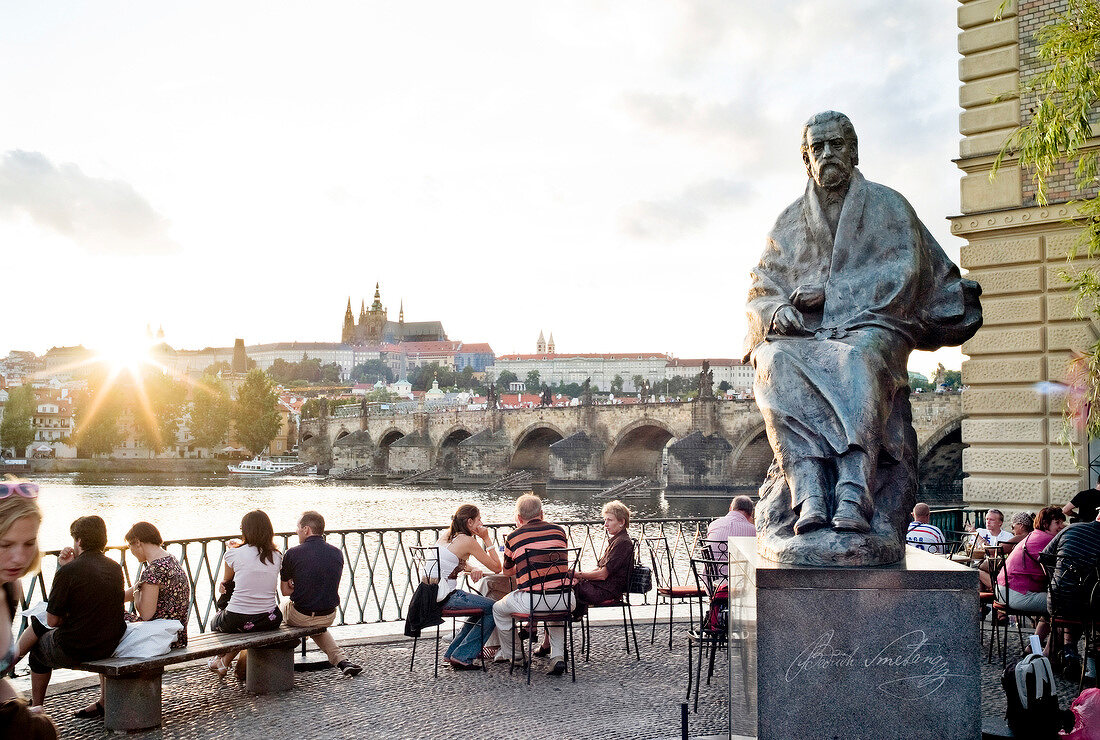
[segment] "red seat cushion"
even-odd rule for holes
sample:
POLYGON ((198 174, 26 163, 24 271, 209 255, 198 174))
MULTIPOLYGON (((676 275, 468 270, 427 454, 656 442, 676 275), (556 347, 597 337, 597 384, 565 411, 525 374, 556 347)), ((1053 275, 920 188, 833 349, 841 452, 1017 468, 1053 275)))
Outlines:
POLYGON ((696 587, 690 586, 673 586, 671 587, 662 587, 657 589, 658 594, 666 596, 686 598, 705 595, 703 591, 696 587))
POLYGON ((442 617, 481 617, 484 613, 482 609, 472 608, 444 608, 442 612, 442 617))

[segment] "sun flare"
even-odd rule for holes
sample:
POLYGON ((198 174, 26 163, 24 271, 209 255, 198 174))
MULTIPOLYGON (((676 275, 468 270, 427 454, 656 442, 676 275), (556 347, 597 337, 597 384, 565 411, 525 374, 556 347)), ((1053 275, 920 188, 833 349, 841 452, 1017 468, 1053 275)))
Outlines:
POLYGON ((123 371, 127 371, 134 375, 138 374, 142 368, 152 362, 150 354, 151 345, 148 340, 131 340, 121 339, 103 344, 96 352, 97 359, 109 368, 109 371, 113 376, 123 371))

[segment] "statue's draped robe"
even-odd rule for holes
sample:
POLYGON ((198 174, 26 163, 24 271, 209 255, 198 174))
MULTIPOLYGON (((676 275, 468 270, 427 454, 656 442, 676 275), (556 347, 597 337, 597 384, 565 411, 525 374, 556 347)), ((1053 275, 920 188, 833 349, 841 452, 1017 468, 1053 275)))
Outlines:
POLYGON ((745 353, 756 369, 755 391, 771 445, 782 468, 809 458, 832 459, 855 447, 868 453, 872 464, 902 460, 905 427, 891 418, 896 395, 908 387, 907 362, 911 349, 933 349, 962 343, 980 327, 979 285, 962 277, 901 194, 866 179, 856 169, 845 198, 834 240, 811 179, 805 194, 782 212, 769 236, 763 256, 753 272, 748 304, 749 331, 745 353), (802 311, 809 333, 795 336, 776 335, 772 326, 773 317, 799 285, 824 287, 825 305, 817 312, 802 311))

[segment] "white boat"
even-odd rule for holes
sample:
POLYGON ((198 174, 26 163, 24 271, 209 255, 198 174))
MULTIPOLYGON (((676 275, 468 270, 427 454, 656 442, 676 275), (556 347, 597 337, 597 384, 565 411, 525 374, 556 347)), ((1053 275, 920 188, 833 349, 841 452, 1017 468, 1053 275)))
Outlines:
POLYGON ((304 469, 300 467, 304 464, 297 457, 272 457, 258 456, 252 459, 227 466, 230 474, 261 476, 276 475, 284 473, 293 468, 292 472, 307 475, 316 474, 316 465, 304 469))

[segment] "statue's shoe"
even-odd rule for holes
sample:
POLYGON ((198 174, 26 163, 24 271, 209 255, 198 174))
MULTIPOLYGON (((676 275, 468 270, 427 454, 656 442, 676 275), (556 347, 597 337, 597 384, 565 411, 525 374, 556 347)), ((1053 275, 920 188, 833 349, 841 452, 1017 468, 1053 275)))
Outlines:
POLYGON ((838 506, 836 513, 833 518, 833 528, 838 531, 849 532, 866 533, 870 531, 871 527, 867 519, 855 504, 847 501, 842 501, 838 506))
POLYGON ((802 535, 815 530, 824 528, 828 526, 828 520, 825 512, 823 503, 811 499, 806 501, 802 504, 799 517, 794 526, 795 534, 802 535))

